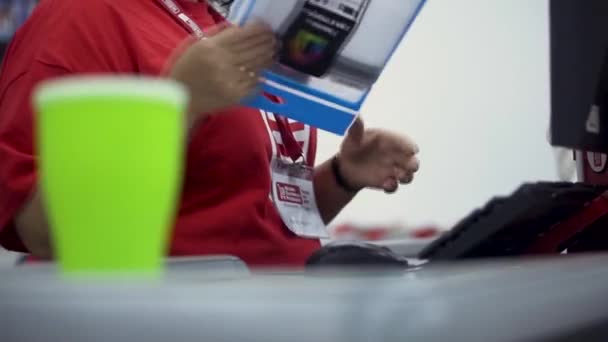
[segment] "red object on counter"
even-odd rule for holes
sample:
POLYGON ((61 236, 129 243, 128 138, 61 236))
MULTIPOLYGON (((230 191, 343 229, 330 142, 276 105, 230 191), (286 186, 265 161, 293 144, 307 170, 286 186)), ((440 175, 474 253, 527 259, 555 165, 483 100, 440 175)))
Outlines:
POLYGON ((416 239, 429 239, 437 236, 440 234, 440 230, 436 228, 432 227, 428 227, 428 228, 417 229, 412 232, 412 237, 416 239))
POLYGON ((356 232, 356 230, 352 225, 344 224, 342 225, 336 226, 333 230, 333 235, 339 236, 342 235, 351 234, 356 232))
POLYGON ((370 241, 392 240, 419 239, 430 239, 440 235, 441 230, 435 227, 429 226, 413 229, 409 229, 401 227, 382 226, 368 227, 361 227, 351 224, 342 224, 334 228, 332 235, 335 239, 352 239, 370 241))
MULTIPOLYGON (((534 243, 528 250, 527 253, 532 254, 553 254, 560 253, 563 244, 577 235, 583 232, 594 223, 608 215, 608 192, 603 195, 590 202, 586 207, 579 212, 563 222, 557 224, 541 238, 534 243)), ((608 185, 608 155, 601 153, 576 151, 575 156, 579 180, 584 183, 592 185, 608 185)))
POLYGON ((374 228, 376 229, 372 229, 366 230, 361 233, 364 240, 371 241, 380 241, 389 238, 391 230, 390 229, 380 228, 374 228))
POLYGON ((608 193, 593 201, 581 211, 567 220, 556 225, 541 238, 538 240, 528 249, 527 254, 550 254, 561 253, 560 248, 563 244, 596 222, 608 213, 608 193))

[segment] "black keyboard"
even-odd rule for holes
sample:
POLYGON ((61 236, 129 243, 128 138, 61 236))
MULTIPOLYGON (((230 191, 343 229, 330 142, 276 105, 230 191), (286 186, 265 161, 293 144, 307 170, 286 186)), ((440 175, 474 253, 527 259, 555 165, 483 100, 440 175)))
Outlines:
POLYGON ((580 211, 589 203, 605 192, 608 187, 582 184, 542 182, 524 184, 510 196, 494 198, 482 208, 475 211, 456 225, 451 231, 428 246, 419 254, 419 258, 426 260, 448 260, 515 256, 520 255, 533 243, 554 226, 580 211))

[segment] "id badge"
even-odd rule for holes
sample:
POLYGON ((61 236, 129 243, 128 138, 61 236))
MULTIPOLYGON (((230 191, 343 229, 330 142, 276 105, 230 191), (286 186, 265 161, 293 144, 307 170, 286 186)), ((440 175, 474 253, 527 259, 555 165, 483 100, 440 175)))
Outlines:
POLYGON ((276 159, 272 163, 272 192, 275 205, 285 225, 295 234, 301 237, 320 239, 329 237, 325 224, 322 220, 316 203, 313 182, 313 169, 303 164, 288 164, 276 159))

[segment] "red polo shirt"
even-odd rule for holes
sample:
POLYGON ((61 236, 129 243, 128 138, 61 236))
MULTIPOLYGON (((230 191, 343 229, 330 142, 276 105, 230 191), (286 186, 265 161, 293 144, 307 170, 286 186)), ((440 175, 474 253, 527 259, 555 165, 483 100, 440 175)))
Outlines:
MULTIPOLYGON (((16 233, 12 222, 17 212, 23 206, 36 184, 36 159, 32 133, 35 116, 32 111, 31 96, 33 87, 42 80, 77 73, 129 73, 159 75, 176 47, 188 37, 188 32, 155 0, 42 0, 30 19, 16 35, 7 52, 0 74, 0 244, 8 249, 26 251, 16 233)), ((319 241, 297 238, 284 226, 270 197, 271 181, 269 166, 274 152, 280 154, 284 147, 275 143, 274 135, 280 139, 273 116, 250 108, 234 108, 213 116, 195 131, 188 150, 184 190, 170 248, 171 255, 232 254, 253 265, 301 265, 319 245, 319 241)), ((178 1, 189 15, 205 29, 223 20, 204 3, 194 3, 178 1)), ((307 154, 309 163, 314 163, 316 144, 316 130, 298 123, 292 123, 292 130, 307 154)))

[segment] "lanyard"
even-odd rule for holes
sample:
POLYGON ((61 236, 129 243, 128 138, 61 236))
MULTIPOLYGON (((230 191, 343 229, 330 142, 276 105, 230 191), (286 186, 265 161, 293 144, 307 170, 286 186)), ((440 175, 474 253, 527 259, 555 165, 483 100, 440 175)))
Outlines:
MULTIPOLYGON (((191 19, 175 1, 171 0, 157 0, 157 2, 165 8, 189 33, 193 34, 197 39, 205 39, 205 33, 195 21, 191 19)), ((283 144, 289 157, 295 162, 303 156, 303 152, 302 148, 295 138, 287 119, 277 114, 275 117, 278 128, 280 132, 283 144)))
POLYGON ((304 158, 302 148, 300 144, 296 139, 290 127, 288 120, 284 117, 277 114, 275 118, 282 140, 284 148, 285 147, 288 157, 290 157, 294 163, 298 161, 301 157, 304 158))
POLYGON ((157 0, 157 2, 165 8, 188 32, 192 34, 198 39, 205 39, 205 33, 195 21, 191 19, 175 1, 171 0, 157 0))

